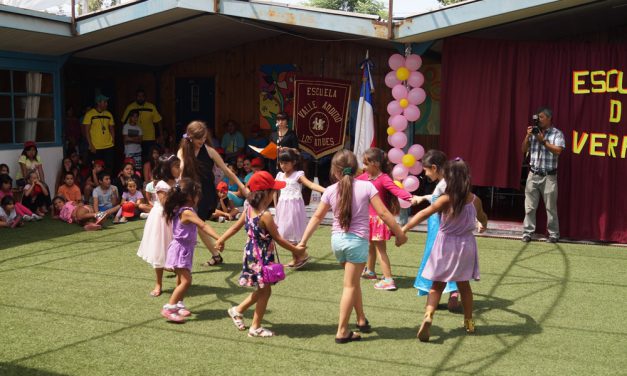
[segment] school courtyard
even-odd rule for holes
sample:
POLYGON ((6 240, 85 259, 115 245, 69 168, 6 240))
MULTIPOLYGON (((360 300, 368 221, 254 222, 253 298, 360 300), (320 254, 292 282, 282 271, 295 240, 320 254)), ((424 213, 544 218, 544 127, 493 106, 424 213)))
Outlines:
MULTIPOLYGON (((245 332, 237 332, 225 310, 243 299, 250 290, 237 286, 244 236, 241 232, 226 245, 224 265, 207 269, 199 266, 209 255, 201 245, 196 250, 193 285, 185 302, 194 314, 185 325, 168 324, 158 313, 174 287, 174 278, 165 278, 165 293, 156 299, 148 295, 153 286, 153 270, 135 254, 143 232, 143 220, 95 232, 84 232, 80 227, 49 219, 42 222, 0 232, 0 276, 2 313, 0 323, 0 375, 216 375, 239 374, 272 375, 278 374, 469 375, 615 375, 627 373, 627 330, 623 320, 627 287, 627 247, 566 243, 524 242, 499 238, 478 237, 482 281, 474 283, 476 335, 466 335, 462 327, 462 315, 441 309, 436 314, 430 344, 417 341, 416 334, 426 299, 417 297, 412 284, 422 255, 425 233, 412 233, 408 244, 399 249, 390 247, 390 256, 399 291, 374 291, 372 281, 362 281, 365 310, 374 330, 361 341, 338 346, 334 341, 343 273, 330 252, 330 226, 322 226, 310 242, 309 251, 315 260, 300 271, 289 271, 286 280, 275 286, 263 324, 278 334, 270 339, 248 338, 245 332)), ((222 234, 229 224, 212 224, 222 234)), ((288 253, 282 250, 283 263, 288 263, 288 253)), ((244 316, 248 324, 252 318, 251 311, 244 316)))

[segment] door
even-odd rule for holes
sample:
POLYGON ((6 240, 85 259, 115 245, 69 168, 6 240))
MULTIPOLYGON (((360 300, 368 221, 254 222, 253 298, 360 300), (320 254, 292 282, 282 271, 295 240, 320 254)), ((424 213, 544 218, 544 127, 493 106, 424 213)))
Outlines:
POLYGON ((214 134, 215 124, 215 82, 214 78, 177 78, 175 83, 176 97, 176 125, 177 139, 180 139, 185 132, 186 127, 188 123, 194 120, 199 120, 204 121, 214 134))

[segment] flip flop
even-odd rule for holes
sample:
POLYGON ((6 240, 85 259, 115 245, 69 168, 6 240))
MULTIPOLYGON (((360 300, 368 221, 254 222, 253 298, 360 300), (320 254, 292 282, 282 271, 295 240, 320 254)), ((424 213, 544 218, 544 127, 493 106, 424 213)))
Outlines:
POLYGON ((344 344, 355 341, 360 341, 362 338, 358 333, 354 332, 350 332, 348 336, 343 338, 335 338, 335 343, 338 344, 344 344))
MULTIPOLYGON (((301 261, 294 264, 290 267, 296 270, 301 268, 304 266, 311 260, 311 256, 308 255, 307 257, 301 260, 301 261)), ((288 266, 289 268, 289 265, 288 266)))
POLYGON ((372 328, 368 320, 366 319, 365 318, 365 323, 366 324, 362 325, 357 324, 356 326, 358 330, 362 333, 370 333, 372 330, 372 328))
POLYGON ((148 294, 153 297, 157 297, 161 295, 162 293, 162 291, 160 290, 153 290, 148 294))

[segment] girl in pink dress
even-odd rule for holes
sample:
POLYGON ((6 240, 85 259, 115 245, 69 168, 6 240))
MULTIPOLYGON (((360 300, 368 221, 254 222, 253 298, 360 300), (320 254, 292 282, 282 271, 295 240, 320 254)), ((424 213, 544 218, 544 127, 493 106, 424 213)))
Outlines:
MULTIPOLYGON (((416 201, 411 194, 395 185, 390 175, 391 166, 384 151, 378 148, 370 148, 364 152, 363 162, 364 168, 364 173, 358 176, 358 180, 370 181, 376 188, 382 201, 386 207, 393 215, 398 215, 400 208, 398 198, 408 201, 416 201)), ((369 225, 370 229, 369 242, 369 254, 367 263, 361 277, 365 279, 377 279, 375 271, 375 262, 378 258, 383 274, 383 278, 373 285, 375 289, 392 291, 397 289, 392 275, 390 261, 387 254, 386 241, 390 239, 392 234, 389 228, 378 215, 374 208, 370 204, 369 209, 369 225)))
MULTIPOLYGON (((322 193, 326 190, 321 186, 310 181, 300 169, 300 154, 297 149, 289 148, 283 148, 278 156, 279 165, 282 172, 279 172, 276 177, 276 181, 285 181, 286 187, 280 191, 277 191, 278 201, 275 201, 276 213, 276 218, 279 234, 290 243, 297 244, 302 238, 307 222, 304 202, 302 194, 302 186, 304 185, 310 189, 322 193)), ((287 266, 298 270, 310 260, 310 256, 306 252, 298 257, 293 253, 293 259, 287 266)))
POLYGON ((425 342, 429 341, 430 335, 429 331, 433 320, 433 316, 447 282, 455 281, 460 292, 464 316, 464 325, 466 332, 470 334, 475 332, 475 324, 472 318, 473 300, 472 291, 469 280, 480 280, 477 249, 477 244, 473 234, 477 219, 481 224, 480 232, 484 232, 487 225, 487 217, 482 208, 481 200, 471 193, 471 185, 469 168, 463 160, 459 158, 449 162, 445 165, 444 176, 447 185, 444 195, 440 196, 433 204, 415 215, 402 229, 406 232, 436 212, 442 213, 441 223, 428 260, 423 271, 422 277, 433 281, 428 297, 425 315, 417 335, 420 341, 425 342))

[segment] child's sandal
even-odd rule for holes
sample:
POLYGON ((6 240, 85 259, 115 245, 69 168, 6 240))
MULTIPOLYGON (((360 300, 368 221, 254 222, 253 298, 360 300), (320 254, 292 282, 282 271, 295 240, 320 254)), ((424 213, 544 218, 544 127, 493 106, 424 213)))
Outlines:
POLYGON ((474 334, 476 329, 475 327, 475 323, 473 319, 464 319, 464 326, 467 334, 474 334))
POLYGON ((231 318, 234 324, 237 328, 238 330, 242 331, 246 329, 246 327, 243 320, 243 316, 236 309, 236 307, 232 307, 227 310, 228 314, 231 318))
POLYGON ((248 332, 248 336, 251 337, 263 337, 263 338, 267 337, 271 337, 275 336, 273 332, 265 328, 261 327, 260 327, 256 329, 251 328, 248 332))
POLYGON ((201 266, 206 267, 212 266, 216 266, 223 263, 223 259, 221 255, 219 254, 214 256, 206 262, 202 264, 201 265, 201 266))

